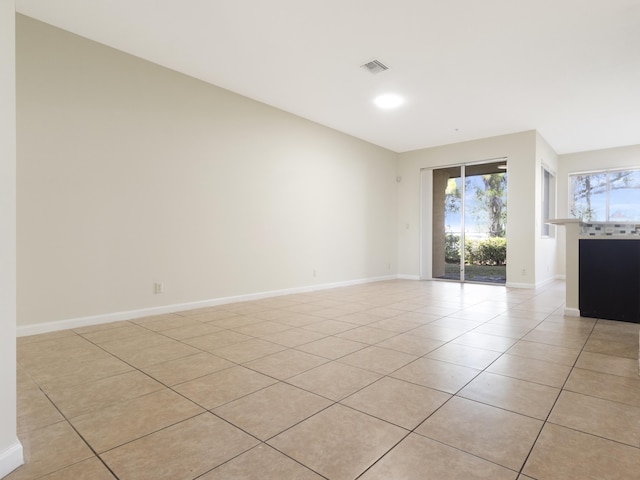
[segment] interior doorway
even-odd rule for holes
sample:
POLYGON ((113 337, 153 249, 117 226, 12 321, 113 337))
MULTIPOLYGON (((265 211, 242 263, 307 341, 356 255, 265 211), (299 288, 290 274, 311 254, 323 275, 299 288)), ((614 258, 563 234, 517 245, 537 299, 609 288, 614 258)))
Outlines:
POLYGON ((507 160, 503 158, 480 163, 467 164, 433 169, 432 174, 432 278, 452 281, 500 284, 506 284, 507 174, 507 160))

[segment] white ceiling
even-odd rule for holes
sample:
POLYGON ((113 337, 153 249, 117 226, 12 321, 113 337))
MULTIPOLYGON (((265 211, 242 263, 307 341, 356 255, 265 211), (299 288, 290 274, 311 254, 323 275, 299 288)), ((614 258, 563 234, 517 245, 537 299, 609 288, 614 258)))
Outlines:
POLYGON ((61 28, 398 152, 527 130, 537 129, 559 154, 640 143, 640 0, 16 0, 17 11, 61 28), (405 105, 393 111, 381 111, 371 103, 375 95, 391 91, 405 96, 405 105), (391 68, 377 75, 369 74, 361 65, 376 58, 391 68))

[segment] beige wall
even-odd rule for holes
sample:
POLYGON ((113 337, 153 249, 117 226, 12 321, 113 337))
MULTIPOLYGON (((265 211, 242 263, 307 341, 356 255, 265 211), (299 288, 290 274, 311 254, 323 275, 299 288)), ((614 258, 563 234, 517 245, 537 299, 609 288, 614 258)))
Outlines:
POLYGON ((81 38, 23 16, 17 16, 18 141, 18 327, 255 293, 379 277, 396 273, 396 154, 238 95, 81 38), (164 282, 164 294, 154 295, 153 283, 164 282))
POLYGON ((0 187, 0 219, 2 227, 0 233, 0 310, 0 478, 22 464, 22 448, 16 436, 16 254, 16 121, 15 98, 15 9, 13 1, 0 0, 0 187))
MULTIPOLYGON (((556 278, 557 274, 556 261, 558 246, 556 240, 557 230, 565 227, 552 227, 551 237, 542 238, 542 168, 543 166, 556 177, 555 185, 557 186, 558 163, 557 154, 541 135, 537 132, 536 139, 536 162, 535 209, 536 228, 535 233, 536 251, 535 255, 536 261, 536 284, 540 285, 556 278)), ((557 218, 555 212, 550 212, 550 218, 557 218)))
MULTIPOLYGON (((398 220, 398 268, 401 275, 416 277, 420 275, 421 206, 421 169, 488 160, 503 157, 508 157, 508 184, 507 199, 508 207, 507 230, 507 283, 516 286, 531 287, 535 285, 535 218, 536 204, 535 187, 536 131, 529 131, 519 133, 436 147, 404 153, 399 156, 398 174, 402 177, 398 192, 399 215, 398 220)), ((427 241, 427 251, 430 251, 428 241, 431 236, 431 223, 427 221, 423 236, 427 241)), ((430 271, 426 267, 424 277, 430 277, 430 271)), ((425 180, 425 188, 429 188, 430 182, 425 180)), ((429 190, 427 197, 432 196, 429 190)), ((430 257, 426 255, 424 261, 430 257)))

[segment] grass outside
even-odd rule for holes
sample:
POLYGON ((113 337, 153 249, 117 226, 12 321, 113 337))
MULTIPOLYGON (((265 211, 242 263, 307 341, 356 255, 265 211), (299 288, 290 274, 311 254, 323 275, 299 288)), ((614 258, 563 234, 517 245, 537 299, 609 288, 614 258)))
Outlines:
MULTIPOLYGON (((506 265, 498 266, 472 265, 467 264, 465 267, 465 280, 468 281, 487 282, 492 283, 505 283, 506 279, 506 265)), ((445 266, 445 275, 439 278, 452 279, 459 279, 460 275, 460 264, 446 263, 445 266)))

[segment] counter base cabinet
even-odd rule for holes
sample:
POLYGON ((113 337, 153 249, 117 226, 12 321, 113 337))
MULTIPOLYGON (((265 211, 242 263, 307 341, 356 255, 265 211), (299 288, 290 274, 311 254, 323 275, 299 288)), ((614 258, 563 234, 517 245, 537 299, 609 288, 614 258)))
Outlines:
POLYGON ((579 306, 580 316, 640 323, 640 239, 579 239, 579 306))

